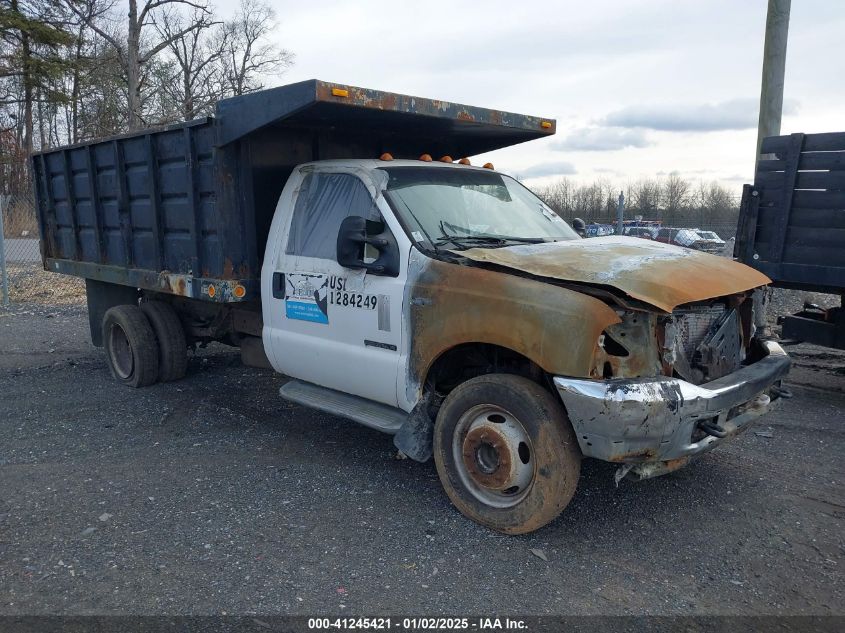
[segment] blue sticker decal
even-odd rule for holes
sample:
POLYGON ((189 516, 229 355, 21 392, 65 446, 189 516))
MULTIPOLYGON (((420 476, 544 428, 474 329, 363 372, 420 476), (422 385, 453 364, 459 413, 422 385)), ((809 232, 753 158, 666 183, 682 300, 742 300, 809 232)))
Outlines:
POLYGON ((286 316, 289 319, 303 320, 317 323, 328 324, 328 318, 326 314, 320 310, 319 306, 314 302, 305 302, 290 300, 286 300, 285 304, 286 316))
POLYGON ((326 275, 309 273, 286 273, 285 277, 285 308, 286 318, 324 324, 328 324, 328 280, 326 275))

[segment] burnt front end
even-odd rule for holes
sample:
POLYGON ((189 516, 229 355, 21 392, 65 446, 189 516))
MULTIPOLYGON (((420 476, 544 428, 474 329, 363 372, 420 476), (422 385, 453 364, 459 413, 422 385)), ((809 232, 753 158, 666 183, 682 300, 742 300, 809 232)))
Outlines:
POLYGON ((753 420, 769 411, 786 392, 779 384, 789 371, 790 359, 776 342, 759 338, 754 315, 762 311, 760 290, 678 307, 669 314, 620 309, 621 322, 606 329, 598 341, 591 379, 556 377, 554 383, 567 410, 584 456, 621 464, 618 476, 645 479, 676 470, 694 458, 745 430, 753 420))

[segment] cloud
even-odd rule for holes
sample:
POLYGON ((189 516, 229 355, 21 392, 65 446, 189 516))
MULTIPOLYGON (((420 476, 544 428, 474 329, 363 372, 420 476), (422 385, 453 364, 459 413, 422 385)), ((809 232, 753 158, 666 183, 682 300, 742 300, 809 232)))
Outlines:
MULTIPOLYGON (((750 129, 756 127, 758 122, 758 101, 754 99, 736 99, 718 103, 694 105, 672 104, 659 104, 630 106, 610 113, 600 121, 604 125, 628 128, 645 128, 659 131, 678 132, 701 132, 750 129)), ((791 100, 785 100, 783 110, 784 115, 791 115, 798 111, 798 102, 791 100)))
POLYGON ((514 172, 519 178, 524 179, 538 178, 542 177, 551 176, 574 175, 577 171, 572 163, 564 162, 548 162, 535 165, 525 169, 519 170, 514 170, 514 172))
POLYGON ((619 177, 624 175, 624 172, 617 169, 605 167, 595 167, 592 171, 596 173, 604 174, 608 174, 619 177))
POLYGON ((625 149, 629 147, 642 148, 652 144, 642 130, 613 127, 588 127, 575 130, 562 139, 549 145, 552 149, 561 150, 588 151, 609 151, 625 149))

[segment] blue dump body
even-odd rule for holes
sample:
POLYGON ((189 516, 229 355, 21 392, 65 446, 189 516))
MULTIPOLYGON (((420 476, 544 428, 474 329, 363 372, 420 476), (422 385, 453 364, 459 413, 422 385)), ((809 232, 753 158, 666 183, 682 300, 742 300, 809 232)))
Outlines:
POLYGON ((338 158, 375 158, 388 151, 397 158, 416 158, 423 153, 461 158, 554 134, 553 120, 311 80, 220 101, 213 117, 48 151, 32 156, 42 255, 45 269, 111 283, 217 302, 243 301, 258 298, 261 262, 267 235, 279 195, 293 167, 307 161, 338 158))
POLYGON ((829 293, 842 294, 845 289, 845 132, 835 133, 801 134, 764 138, 760 152, 767 156, 758 162, 753 185, 745 185, 740 210, 734 256, 744 263, 759 270, 771 278, 775 286, 829 293))

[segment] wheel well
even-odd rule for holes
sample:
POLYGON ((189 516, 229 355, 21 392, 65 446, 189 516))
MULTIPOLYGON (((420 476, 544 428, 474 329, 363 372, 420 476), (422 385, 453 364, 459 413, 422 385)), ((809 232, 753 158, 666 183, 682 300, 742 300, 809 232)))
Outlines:
POLYGON ((462 383, 477 376, 494 373, 509 374, 522 376, 536 383, 542 388, 554 394, 551 376, 538 365, 525 356, 506 347, 483 343, 469 343, 456 346, 444 352, 433 362, 426 375, 422 397, 411 412, 409 419, 394 437, 394 443, 400 451, 418 461, 426 461, 431 457, 433 425, 441 405, 449 392, 462 383))
POLYGON ((513 374, 523 376, 539 384, 545 388, 549 388, 549 377, 542 368, 525 356, 508 348, 493 344, 479 343, 460 344, 444 352, 434 362, 426 375, 425 387, 439 394, 445 395, 461 383, 480 375, 495 373, 513 374))

